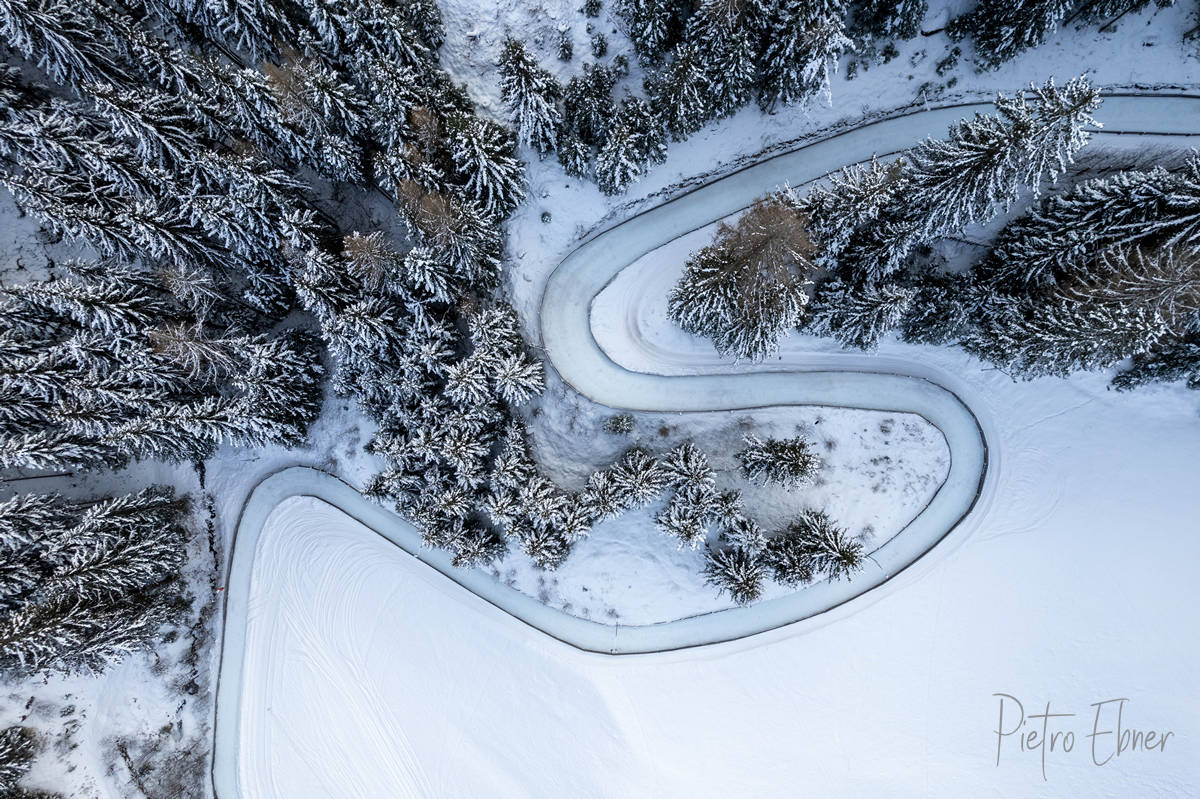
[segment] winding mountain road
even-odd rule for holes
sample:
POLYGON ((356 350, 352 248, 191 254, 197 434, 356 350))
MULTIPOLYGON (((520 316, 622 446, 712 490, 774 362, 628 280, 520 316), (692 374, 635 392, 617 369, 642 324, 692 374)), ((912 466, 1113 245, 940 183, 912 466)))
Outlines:
MULTIPOLYGON (((595 341, 590 324, 591 301, 616 275, 643 255, 676 238, 747 207, 757 197, 782 184, 804 185, 844 166, 906 147, 926 136, 940 136, 952 122, 991 107, 986 102, 907 112, 846 130, 721 177, 589 237, 560 264, 547 283, 542 308, 542 339, 551 363, 566 382, 583 395, 614 408, 662 412, 686 412, 796 405, 838 406, 919 414, 941 430, 949 446, 952 461, 947 478, 928 505, 909 525, 874 551, 866 569, 847 582, 820 582, 792 595, 752 605, 646 626, 607 625, 571 616, 503 585, 481 571, 455 570, 445 552, 423 549, 416 529, 329 474, 298 467, 275 474, 254 489, 239 521, 231 556, 217 698, 213 776, 217 795, 226 799, 240 797, 238 773, 246 632, 255 559, 264 527, 275 508, 292 496, 315 497, 339 509, 489 603, 542 632, 580 650, 611 655, 661 652, 734 640, 816 616, 880 586, 941 542, 975 509, 989 501, 1000 452, 988 451, 989 421, 972 413, 970 390, 952 376, 915 362, 850 354, 838 356, 832 372, 828 356, 812 360, 819 368, 764 369, 750 373, 669 376, 632 371, 616 364, 595 341)), ((1099 112, 1105 135, 1200 136, 1200 96, 1109 94, 1099 112)))

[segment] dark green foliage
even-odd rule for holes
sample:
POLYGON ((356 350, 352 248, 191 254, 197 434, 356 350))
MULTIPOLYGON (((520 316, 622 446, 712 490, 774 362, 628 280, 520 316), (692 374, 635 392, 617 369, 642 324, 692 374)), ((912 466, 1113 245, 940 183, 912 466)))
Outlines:
POLYGON ((850 537, 822 511, 807 510, 782 532, 768 539, 763 558, 777 581, 791 585, 804 584, 823 574, 830 580, 847 579, 862 567, 865 556, 862 544, 850 537))
POLYGON ((743 474, 750 481, 761 484, 775 483, 789 489, 812 482, 821 465, 820 460, 812 450, 808 441, 799 436, 787 439, 768 438, 764 440, 754 436, 749 436, 744 439, 746 447, 737 454, 743 474))
POLYGON ((0 504, 0 639, 0 671, 8 678, 27 678, 43 671, 97 672, 126 655, 154 644, 162 627, 177 619, 184 605, 179 577, 184 558, 186 501, 175 498, 169 488, 151 488, 134 495, 77 503, 54 496, 20 496, 0 504))
POLYGON ((564 125, 578 136, 583 143, 590 145, 601 145, 605 139, 616 110, 612 94, 619 76, 613 69, 597 64, 585 64, 581 75, 574 76, 568 83, 564 92, 564 125))
POLYGON ((1189 389, 1200 389, 1200 340, 1193 334, 1180 341, 1171 341, 1158 348, 1134 355, 1131 368, 1117 373, 1112 382, 1114 387, 1120 390, 1127 390, 1153 382, 1170 382, 1185 380, 1189 389))
POLYGON ((981 63, 986 67, 994 69, 1027 49, 1039 46, 1052 34, 1075 5, 1077 0, 981 0, 972 11, 953 19, 949 31, 953 38, 972 37, 981 63))
POLYGON ((870 36, 885 39, 913 39, 920 31, 922 21, 928 8, 927 0, 858 0, 851 3, 852 27, 854 34, 861 36, 870 36))
POLYGON ((739 605, 746 605, 758 599, 761 595, 767 570, 762 561, 757 555, 735 546, 724 549, 708 551, 703 572, 706 582, 729 594, 733 601, 739 605))

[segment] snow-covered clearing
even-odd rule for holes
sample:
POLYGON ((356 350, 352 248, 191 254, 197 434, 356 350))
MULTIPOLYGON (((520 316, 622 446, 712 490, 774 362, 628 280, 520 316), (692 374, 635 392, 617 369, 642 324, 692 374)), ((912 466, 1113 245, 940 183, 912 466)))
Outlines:
MULTIPOLYGON (((878 591, 813 620, 741 641, 677 653, 619 658, 583 654, 533 630, 414 559, 353 519, 315 499, 291 499, 272 514, 259 541, 245 618, 231 605, 229 631, 248 620, 240 705, 220 705, 239 729, 219 739, 218 784, 222 798, 432 796, 794 796, 798 785, 817 796, 1179 796, 1200 780, 1192 743, 1200 697, 1191 624, 1198 539, 1179 536, 1179 523, 1199 513, 1189 463, 1200 442, 1200 430, 1179 427, 1177 402, 1086 399, 1098 381, 1040 385, 1042 399, 1014 412, 1025 426, 1005 425, 1014 474, 996 503, 968 522, 973 531, 947 559, 942 547, 878 591), (1049 753, 1044 782, 1037 753, 1024 753, 1008 738, 996 766, 997 691, 1020 697, 1028 712, 1076 712, 1058 729, 1075 731, 1074 751, 1049 753), (1124 725, 1175 732, 1163 752, 1125 753, 1099 768, 1090 761, 1093 703, 1125 696, 1124 725)), ((998 401, 1009 402, 1034 391, 998 380, 998 401)), ((1112 747, 1101 737, 1099 759, 1112 747)))

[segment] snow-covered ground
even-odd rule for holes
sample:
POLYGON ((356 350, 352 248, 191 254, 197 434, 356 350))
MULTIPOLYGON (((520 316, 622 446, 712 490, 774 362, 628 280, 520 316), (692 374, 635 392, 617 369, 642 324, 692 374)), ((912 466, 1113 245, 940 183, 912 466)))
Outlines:
POLYGON ((347 516, 314 500, 290 500, 272 516, 259 543, 250 595, 236 776, 244 799, 406 796, 795 796, 797 792, 842 796, 1186 796, 1200 780, 1200 760, 1193 755, 1200 695, 1192 621, 1196 601, 1193 573, 1200 542, 1183 529, 1200 512, 1191 465, 1200 430, 1178 424, 1182 404, 1169 393, 1137 399, 1107 395, 1097 380, 1019 384, 984 376, 998 403, 1014 407, 1005 427, 1012 479, 949 557, 939 549, 881 589, 816 619, 732 643, 668 654, 614 658, 581 653, 531 629, 420 563, 347 516), (1072 752, 1047 752, 1044 780, 1038 751, 1021 751, 1014 735, 997 742, 998 692, 1018 697, 1026 711, 1076 714, 1051 721, 1050 732, 1072 732, 1072 752), (1116 726, 1115 705, 1091 705, 1125 697, 1122 727, 1173 732, 1163 751, 1129 751, 1097 767, 1113 749, 1114 736, 1085 737, 1116 726))

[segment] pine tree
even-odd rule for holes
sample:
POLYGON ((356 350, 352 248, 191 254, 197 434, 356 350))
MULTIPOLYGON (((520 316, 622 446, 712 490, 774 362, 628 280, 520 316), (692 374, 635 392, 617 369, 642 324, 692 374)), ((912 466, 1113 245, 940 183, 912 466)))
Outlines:
POLYGON ((903 162, 899 160, 885 166, 873 157, 869 165, 852 165, 831 176, 829 186, 818 186, 801 197, 790 189, 786 192, 788 200, 806 216, 808 229, 816 249, 814 262, 827 269, 835 269, 840 255, 857 231, 876 224, 884 211, 894 205, 904 190, 903 162))
POLYGON ((533 148, 541 155, 553 148, 560 119, 557 101, 562 89, 549 72, 539 67, 536 61, 521 42, 508 37, 505 42, 500 64, 500 90, 509 111, 509 118, 515 128, 518 142, 533 148))
POLYGON ((1200 337, 1190 334, 1182 340, 1169 342, 1133 355, 1131 367, 1116 374, 1111 382, 1117 390, 1128 390, 1152 382, 1171 382, 1185 379, 1188 389, 1200 389, 1200 337))
POLYGON ((687 331, 712 338, 718 352, 758 361, 777 350, 779 338, 799 323, 809 297, 807 293, 811 248, 803 220, 791 205, 778 198, 758 201, 734 226, 720 225, 714 244, 699 251, 689 259, 684 275, 670 294, 669 316, 687 331))
POLYGON ((871 283, 855 286, 832 280, 821 285, 813 301, 809 325, 811 330, 819 334, 832 336, 846 346, 867 350, 873 350, 884 335, 898 327, 909 311, 915 293, 912 289, 893 282, 871 283))
POLYGON ((831 580, 847 579, 862 566, 865 556, 862 544, 851 538, 822 511, 807 510, 782 532, 768 540, 764 556, 765 563, 773 570, 776 581, 794 585, 808 582, 823 573, 831 580))
POLYGON ((714 488, 715 474, 705 454, 693 443, 689 441, 678 446, 661 459, 661 464, 672 487, 681 488, 686 486, 714 488))
POLYGON ((646 78, 645 89, 653 110, 673 139, 682 140, 701 129, 713 113, 707 95, 708 77, 700 48, 694 44, 686 43, 676 47, 670 60, 665 67, 646 78))
POLYGON ((790 490, 804 484, 811 483, 822 463, 806 440, 799 436, 787 439, 777 439, 770 437, 764 440, 754 436, 744 438, 745 448, 738 453, 743 474, 748 480, 761 484, 776 483, 790 490))
POLYGON ((1027 49, 1039 46, 1049 37, 1076 4, 1076 0, 1023 0, 1015 3, 1002 0, 981 0, 974 9, 952 21, 949 31, 952 38, 972 37, 983 67, 994 69, 1027 49))
POLYGON ((763 52, 759 70, 759 104, 767 112, 779 104, 790 104, 806 100, 820 93, 828 94, 830 72, 836 68, 837 58, 854 47, 844 33, 845 7, 841 0, 821 0, 815 3, 804 0, 780 0, 774 6, 762 29, 763 52))
MULTIPOLYGON (((51 523, 26 534, 27 541, 6 553, 39 578, 25 585, 8 584, 0 605, 0 670, 8 676, 26 678, 42 671, 98 672, 130 653, 151 646, 162 627, 176 618, 180 607, 179 573, 184 559, 185 530, 182 521, 188 505, 164 488, 151 488, 136 494, 84 503, 70 503, 56 497, 16 498, 0 504, 0 519, 11 519, 32 504, 53 509, 51 523)), ((36 517, 21 523, 33 525, 42 520, 36 517)))
POLYGON ((732 600, 739 605, 751 604, 761 596, 766 575, 766 568, 759 557, 737 546, 724 549, 708 551, 703 572, 706 582, 729 594, 732 600))

